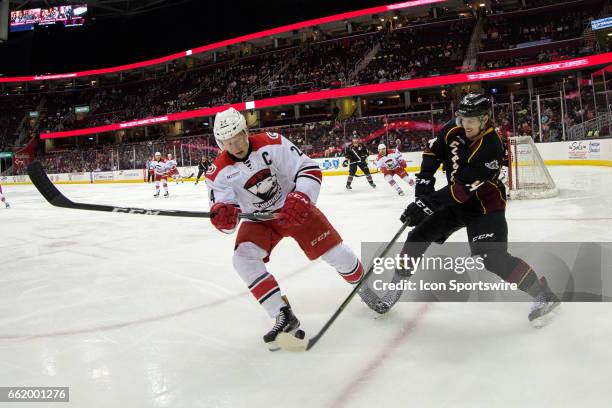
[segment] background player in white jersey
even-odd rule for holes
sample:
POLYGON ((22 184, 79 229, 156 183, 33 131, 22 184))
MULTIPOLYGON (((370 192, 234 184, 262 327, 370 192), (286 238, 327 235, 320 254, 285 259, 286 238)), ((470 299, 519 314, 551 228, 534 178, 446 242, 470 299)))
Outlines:
POLYGON ((396 175, 410 186, 414 186, 414 179, 410 178, 405 169, 406 163, 400 153, 392 149, 387 149, 385 144, 380 143, 378 147, 378 155, 376 159, 376 166, 383 174, 385 179, 397 192, 400 196, 404 196, 404 192, 394 179, 395 174, 396 175))
POLYGON ((183 181, 177 167, 177 161, 172 157, 174 156, 170 153, 167 154, 167 159, 166 164, 168 168, 168 176, 172 177, 175 181, 177 185, 179 182, 183 183, 183 181))
POLYGON ((6 200, 5 196, 3 194, 2 187, 0 184, 0 201, 4 203, 6 208, 10 208, 10 206, 8 202, 6 200))
MULTIPOLYGON (((270 350, 277 350, 276 337, 281 331, 295 333, 300 325, 274 276, 268 272, 265 264, 278 242, 285 237, 293 237, 310 260, 320 258, 330 265, 350 284, 357 284, 364 275, 362 265, 353 251, 343 243, 340 236, 321 211, 315 206, 322 182, 322 174, 318 165, 287 139, 276 133, 261 133, 249 135, 244 116, 235 109, 231 108, 215 115, 214 132, 217 143, 222 150, 205 175, 211 203, 211 223, 222 232, 231 233, 237 228, 239 212, 264 211, 278 213, 278 219, 263 222, 244 221, 238 230, 233 258, 233 266, 255 297, 271 317, 276 319, 274 326, 263 338, 270 350)), ((364 284, 360 296, 375 311, 380 300, 364 284)))
POLYGON ((158 198, 160 193, 160 183, 162 184, 165 192, 163 197, 167 198, 169 197, 168 184, 168 167, 160 152, 156 152, 154 159, 152 163, 154 169, 155 175, 155 184, 156 192, 153 197, 158 198))

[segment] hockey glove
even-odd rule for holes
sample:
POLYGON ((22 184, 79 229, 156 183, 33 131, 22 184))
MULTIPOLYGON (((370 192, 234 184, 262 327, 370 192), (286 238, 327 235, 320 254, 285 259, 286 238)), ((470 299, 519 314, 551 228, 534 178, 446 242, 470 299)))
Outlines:
POLYGON ((281 210, 279 219, 286 224, 291 225, 299 225, 303 224, 311 213, 312 206, 309 197, 305 194, 298 191, 288 193, 284 205, 281 210))
POLYGON ((238 216, 240 213, 240 208, 233 204, 223 203, 216 203, 211 207, 210 211, 212 214, 211 219, 211 223, 220 231, 225 233, 229 233, 233 231, 236 227, 238 223, 238 216))
POLYGON ((427 217, 434 214, 433 206, 429 203, 426 197, 417 197, 414 202, 407 206, 400 218, 401 222, 404 223, 408 220, 408 226, 415 226, 419 224, 427 217))
POLYGON ((345 159, 342 163, 342 167, 347 167, 349 165, 349 161, 345 159))
POLYGON ((435 178, 431 177, 421 177, 417 173, 415 183, 416 181, 415 192, 415 197, 419 197, 426 196, 433 193, 435 190, 434 186, 435 184, 435 178))

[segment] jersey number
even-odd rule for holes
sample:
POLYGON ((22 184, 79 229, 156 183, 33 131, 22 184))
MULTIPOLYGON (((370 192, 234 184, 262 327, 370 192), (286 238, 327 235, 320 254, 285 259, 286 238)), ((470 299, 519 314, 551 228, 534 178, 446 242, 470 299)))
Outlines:
POLYGON ((291 150, 297 153, 299 157, 300 156, 303 156, 303 152, 300 152, 302 151, 295 146, 293 144, 290 148, 290 150, 291 150))

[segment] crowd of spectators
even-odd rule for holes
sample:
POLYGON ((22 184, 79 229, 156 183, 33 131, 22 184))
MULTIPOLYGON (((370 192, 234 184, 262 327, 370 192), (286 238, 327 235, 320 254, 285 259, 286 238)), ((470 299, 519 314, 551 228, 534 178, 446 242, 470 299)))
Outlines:
MULTIPOLYGON (((289 126, 253 129, 252 132, 265 131, 281 133, 313 157, 340 157, 345 147, 355 135, 364 141, 370 152, 375 153, 379 143, 389 143, 394 146, 400 141, 400 149, 405 152, 422 150, 432 134, 430 123, 430 113, 422 114, 393 115, 389 117, 380 116, 365 118, 352 118, 343 122, 328 121, 301 123, 289 126), (420 124, 423 129, 406 128, 402 126, 409 122, 420 124)), ((39 157, 47 173, 66 173, 138 169, 145 169, 146 162, 159 150, 164 156, 170 153, 174 155, 180 166, 195 166, 202 156, 213 158, 219 152, 211 133, 168 140, 153 140, 139 143, 121 144, 110 144, 94 148, 66 148, 49 152, 39 157)), ((440 116, 434 121, 439 124, 446 119, 440 116)))
POLYGON ((350 75, 359 61, 378 43, 384 38, 381 32, 375 32, 339 39, 310 44, 305 47, 296 58, 292 59, 283 70, 271 76, 268 82, 255 96, 262 97, 278 94, 308 91, 324 88, 337 88, 349 84, 350 75))
POLYGON ((440 25, 400 29, 387 36, 380 50, 365 68, 358 75, 359 84, 380 83, 395 80, 400 80, 455 73, 460 71, 465 53, 473 27, 473 19, 462 19, 440 25))
POLYGON ((596 9, 588 8, 579 10, 539 13, 531 15, 507 16, 490 16, 485 19, 480 50, 488 51, 514 48, 527 45, 529 43, 539 41, 559 41, 581 37, 586 25, 597 13, 596 9))
MULTIPOLYGON (((379 143, 385 143, 403 152, 422 151, 437 130, 453 117, 449 106, 438 105, 440 109, 433 112, 409 113, 396 115, 350 118, 344 121, 327 120, 318 122, 298 123, 286 126, 252 129, 253 132, 262 131, 278 132, 291 140, 312 157, 340 157, 353 136, 360 137, 373 155, 379 143)), ((213 158, 218 151, 213 135, 208 133, 170 140, 162 139, 126 144, 112 144, 91 148, 66 148, 48 153, 39 157, 48 173, 59 173, 141 169, 157 150, 164 155, 171 153, 176 157, 180 166, 195 166, 201 156, 213 158)), ((537 107, 534 100, 530 108, 528 96, 515 96, 513 110, 507 96, 497 96, 494 105, 494 119, 500 133, 505 136, 518 135, 534 135, 539 138, 537 107)), ((561 101, 551 93, 541 98, 540 113, 542 129, 542 142, 557 141, 562 139, 561 101)), ((566 128, 593 118, 595 113, 593 104, 586 101, 593 96, 584 90, 583 104, 573 91, 568 92, 563 107, 566 128)))
POLYGON ((137 143, 125 144, 111 144, 93 148, 80 148, 76 147, 52 151, 38 157, 47 173, 64 173, 87 172, 139 169, 144 169, 148 160, 152 158, 155 152, 161 152, 165 158, 168 153, 173 154, 178 162, 179 166, 195 166, 202 156, 213 157, 217 154, 218 150, 211 135, 199 135, 169 140, 155 140, 137 143))

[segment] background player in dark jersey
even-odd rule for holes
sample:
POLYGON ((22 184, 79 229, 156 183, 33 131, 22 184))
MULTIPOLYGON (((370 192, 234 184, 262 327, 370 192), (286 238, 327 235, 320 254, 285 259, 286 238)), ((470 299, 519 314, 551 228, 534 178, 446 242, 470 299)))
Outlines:
POLYGON ((361 143, 355 131, 353 133, 352 142, 345 150, 345 160, 343 164, 345 167, 348 163, 349 169, 349 174, 346 185, 346 189, 348 190, 352 189, 351 184, 358 167, 361 169, 366 176, 368 182, 372 188, 377 187, 373 181, 367 165, 367 157, 369 156, 369 152, 363 143, 361 143))
POLYGON ((551 311, 559 304, 559 299, 552 293, 543 277, 539 279, 531 267, 522 260, 507 253, 508 228, 505 216, 506 200, 505 187, 498 177, 505 158, 505 145, 494 129, 491 119, 491 101, 482 94, 468 94, 461 100, 456 120, 448 123, 424 151, 420 173, 416 174, 415 202, 410 204, 401 216, 402 223, 410 219, 409 225, 416 226, 409 234, 402 252, 413 258, 421 256, 432 242, 442 243, 454 232, 466 226, 472 256, 482 255, 486 269, 508 282, 517 284, 519 289, 530 295, 535 299, 528 317, 536 326, 544 325, 551 311), (449 185, 436 191, 434 187, 436 172, 441 163, 444 168, 449 185))
POLYGON ((209 167, 211 163, 207 157, 203 156, 198 164, 198 173, 196 179, 195 185, 197 185, 201 176, 206 172, 207 172, 209 167))
POLYGON ((149 183, 154 182, 155 176, 154 168, 152 164, 153 162, 153 156, 149 156, 147 161, 146 162, 145 169, 147 176, 147 183, 149 183))

